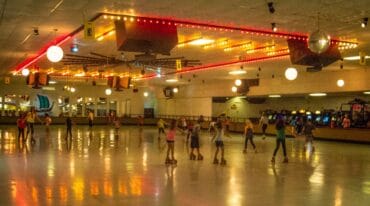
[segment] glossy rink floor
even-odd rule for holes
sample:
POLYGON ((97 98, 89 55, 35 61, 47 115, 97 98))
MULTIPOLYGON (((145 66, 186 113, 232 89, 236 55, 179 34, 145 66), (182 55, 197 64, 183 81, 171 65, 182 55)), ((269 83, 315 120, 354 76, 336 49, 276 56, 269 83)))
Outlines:
POLYGON ((288 139, 287 144, 289 164, 282 163, 282 151, 279 151, 275 167, 270 162, 276 139, 271 137, 263 141, 259 135, 255 137, 258 153, 249 150, 247 154, 242 154, 243 140, 240 134, 232 134, 230 138, 226 138, 225 155, 228 162, 226 166, 212 165, 212 159, 215 149, 206 131, 202 132, 201 150, 205 158, 201 161, 193 161, 188 158, 189 149, 184 141, 184 136, 178 133, 175 149, 178 162, 177 166, 164 166, 166 148, 164 141, 158 143, 156 129, 152 127, 139 128, 135 127, 122 127, 117 137, 111 126, 96 126, 90 133, 86 126, 75 126, 71 143, 65 140, 64 126, 52 126, 49 132, 42 126, 35 128, 36 144, 32 146, 28 143, 24 146, 18 144, 15 137, 17 131, 14 126, 0 126, 0 205, 234 205, 332 205, 336 206, 347 205, 370 205, 370 145, 316 141, 316 151, 312 154, 303 151, 303 139, 288 139))

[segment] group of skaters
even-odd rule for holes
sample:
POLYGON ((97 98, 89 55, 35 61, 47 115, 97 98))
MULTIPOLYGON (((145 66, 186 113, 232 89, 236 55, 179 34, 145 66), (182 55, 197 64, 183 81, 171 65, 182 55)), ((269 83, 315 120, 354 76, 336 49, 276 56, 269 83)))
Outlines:
MULTIPOLYGON (((182 134, 186 136, 186 143, 190 138, 190 146, 191 150, 189 156, 190 161, 195 159, 202 160, 203 157, 200 151, 199 137, 202 123, 203 121, 201 118, 195 121, 187 121, 184 117, 178 120, 171 120, 167 134, 164 128, 168 125, 162 118, 157 122, 158 130, 158 139, 160 140, 162 134, 166 137, 167 145, 167 153, 165 161, 166 164, 176 164, 177 162, 174 156, 174 145, 177 127, 179 128, 182 134), (196 155, 194 152, 196 149, 196 155)), ((212 138, 212 142, 214 141, 216 148, 213 160, 214 164, 226 165, 226 161, 224 157, 224 139, 226 131, 228 131, 228 125, 229 118, 220 117, 212 120, 209 125, 209 132, 212 138), (220 153, 220 159, 218 158, 220 153)), ((272 155, 271 162, 275 164, 275 157, 281 145, 284 157, 283 163, 288 163, 285 139, 286 139, 286 130, 288 123, 281 117, 275 122, 276 138, 276 146, 272 155)), ((247 119, 245 122, 243 137, 245 138, 243 153, 247 153, 248 143, 252 145, 254 152, 257 153, 257 149, 253 140, 255 131, 254 130, 254 126, 251 120, 247 119)), ((314 125, 309 119, 302 125, 302 133, 305 137, 305 145, 304 150, 310 147, 312 152, 314 151, 313 140, 313 130, 316 130, 314 125)), ((267 116, 264 113, 259 120, 259 125, 262 131, 262 139, 266 139, 266 131, 269 124, 267 116)))
MULTIPOLYGON (((185 142, 190 142, 190 150, 189 159, 194 160, 203 160, 203 156, 200 151, 200 145, 199 141, 201 128, 201 124, 205 121, 202 115, 197 121, 188 121, 183 117, 177 121, 178 120, 171 120, 169 124, 162 119, 157 122, 158 132, 158 139, 160 140, 162 134, 165 134, 167 145, 167 153, 165 163, 168 164, 176 164, 177 162, 174 156, 174 145, 177 128, 180 128, 181 133, 186 136, 185 142), (169 126, 169 131, 165 131, 166 126, 169 126)), ((212 120, 209 125, 209 132, 216 146, 216 150, 214 154, 213 163, 218 164, 225 165, 226 161, 224 157, 224 136, 230 137, 229 132, 230 118, 226 116, 220 116, 217 118, 212 120)), ((35 108, 31 108, 29 112, 20 114, 17 120, 18 132, 18 141, 25 143, 30 135, 31 144, 35 144, 34 133, 34 125, 36 121, 46 124, 47 131, 52 121, 49 115, 46 114, 43 122, 36 114, 35 108), (25 133, 25 128, 27 132, 25 133)), ((275 157, 281 145, 282 147, 284 158, 283 162, 287 164, 288 160, 285 143, 287 122, 282 118, 279 117, 275 125, 276 133, 276 146, 271 161, 273 164, 275 161, 275 157)), ((243 135, 245 139, 243 153, 247 153, 248 143, 250 143, 255 153, 258 152, 253 140, 255 131, 254 130, 254 126, 251 120, 248 118, 245 122, 244 131, 243 135)), ((306 138, 305 151, 310 145, 311 151, 314 151, 313 142, 313 136, 312 131, 316 128, 310 120, 308 120, 302 125, 301 132, 306 138)), ((262 139, 265 139, 268 125, 268 118, 264 113, 259 120, 259 125, 262 130, 262 139)), ((66 138, 72 138, 72 126, 74 123, 70 117, 66 117, 66 138)), ((93 111, 89 111, 87 116, 89 128, 92 129, 94 117, 93 111)), ((117 134, 120 127, 120 123, 119 118, 114 118, 113 123, 117 134)), ((143 118, 139 116, 138 121, 139 126, 143 126, 143 118)))

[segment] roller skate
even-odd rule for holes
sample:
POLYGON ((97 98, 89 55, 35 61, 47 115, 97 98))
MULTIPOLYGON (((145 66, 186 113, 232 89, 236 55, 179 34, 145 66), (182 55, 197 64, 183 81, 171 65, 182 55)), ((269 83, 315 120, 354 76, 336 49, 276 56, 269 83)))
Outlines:
POLYGON ((176 159, 172 159, 171 161, 171 165, 172 164, 176 165, 177 164, 177 160, 176 159))
POLYGON ((171 160, 168 158, 166 158, 165 163, 167 165, 171 164, 171 160))
POLYGON ((196 157, 192 152, 190 155, 190 160, 195 160, 196 158, 196 157))
POLYGON ((275 162, 275 157, 272 157, 271 162, 273 165, 275 162))
POLYGON ((283 163, 288 163, 288 158, 286 156, 283 161, 283 163))
POLYGON ((222 165, 226 165, 226 160, 222 158, 220 164, 222 165))
POLYGON ((213 164, 218 164, 219 162, 217 158, 215 158, 213 162, 213 164))
POLYGON ((199 153, 197 159, 199 160, 203 160, 203 156, 200 154, 199 153))

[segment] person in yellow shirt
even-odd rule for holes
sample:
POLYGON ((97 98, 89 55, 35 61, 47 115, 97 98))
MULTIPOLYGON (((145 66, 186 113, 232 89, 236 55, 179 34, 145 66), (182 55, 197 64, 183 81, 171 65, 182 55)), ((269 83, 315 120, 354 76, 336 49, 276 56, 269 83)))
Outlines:
POLYGON ((42 122, 37 115, 34 107, 32 107, 30 111, 27 113, 26 118, 27 130, 26 137, 24 141, 26 142, 29 134, 31 134, 31 142, 32 144, 36 143, 35 139, 34 138, 34 126, 36 119, 40 122, 42 122))
POLYGON ((166 123, 163 119, 159 119, 158 123, 157 121, 158 133, 158 139, 160 139, 162 132, 165 136, 166 134, 164 130, 166 123))

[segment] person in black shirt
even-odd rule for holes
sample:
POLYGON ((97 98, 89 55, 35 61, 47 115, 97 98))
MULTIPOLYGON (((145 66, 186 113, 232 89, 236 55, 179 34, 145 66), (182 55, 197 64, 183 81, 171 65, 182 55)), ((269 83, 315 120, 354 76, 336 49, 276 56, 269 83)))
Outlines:
POLYGON ((66 120, 67 131, 66 134, 66 140, 68 137, 72 138, 72 126, 73 122, 71 118, 71 117, 68 116, 66 120))

